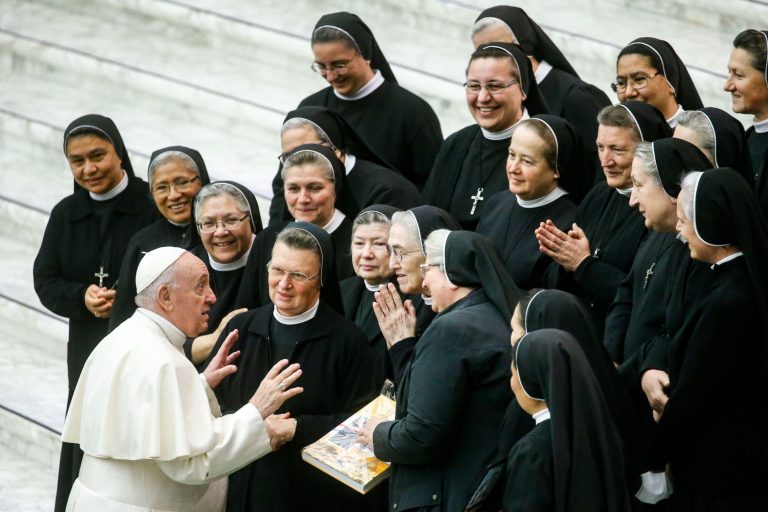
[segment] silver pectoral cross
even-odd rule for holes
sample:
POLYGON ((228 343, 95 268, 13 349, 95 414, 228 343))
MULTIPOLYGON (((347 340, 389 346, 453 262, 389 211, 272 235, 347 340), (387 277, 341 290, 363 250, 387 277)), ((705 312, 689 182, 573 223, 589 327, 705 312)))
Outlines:
POLYGON ((474 215, 478 202, 484 200, 483 196, 482 198, 482 193, 484 189, 485 188, 481 187, 477 189, 477 191, 476 195, 471 196, 471 199, 474 200, 470 213, 470 215, 474 215))
POLYGON ((655 267, 656 263, 657 262, 653 262, 649 268, 647 269, 644 280, 643 287, 644 291, 647 288, 649 280, 654 273, 653 271, 655 267))
POLYGON ((100 266, 99 272, 93 275, 99 279, 99 287, 102 288, 103 286, 103 279, 109 276, 109 274, 104 272, 104 267, 100 266))

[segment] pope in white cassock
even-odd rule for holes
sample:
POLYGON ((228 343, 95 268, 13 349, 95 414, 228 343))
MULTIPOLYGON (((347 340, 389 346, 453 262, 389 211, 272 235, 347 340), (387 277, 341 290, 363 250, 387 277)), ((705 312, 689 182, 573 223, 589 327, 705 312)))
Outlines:
POLYGON ((216 300, 208 282, 206 265, 195 256, 179 248, 164 247, 147 253, 138 267, 136 281, 138 311, 101 341, 88 359, 76 387, 63 430, 62 441, 79 444, 85 454, 78 478, 71 489, 67 511, 223 511, 226 495, 226 475, 265 455, 281 444, 278 433, 290 418, 273 415, 285 400, 301 392, 302 388, 289 388, 301 373, 296 364, 287 367, 286 359, 277 363, 262 382, 250 401, 235 413, 222 416, 213 390, 223 378, 237 371, 232 363, 240 353, 227 354, 237 337, 236 331, 227 340, 203 374, 199 374, 183 353, 184 340, 206 331, 209 308, 216 300))

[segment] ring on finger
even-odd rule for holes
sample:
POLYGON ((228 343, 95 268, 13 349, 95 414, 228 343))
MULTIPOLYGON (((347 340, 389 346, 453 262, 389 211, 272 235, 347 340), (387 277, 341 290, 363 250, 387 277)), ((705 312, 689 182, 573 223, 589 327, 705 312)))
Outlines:
POLYGON ((285 391, 286 387, 286 385, 284 381, 282 381, 278 384, 277 389, 281 392, 285 391))

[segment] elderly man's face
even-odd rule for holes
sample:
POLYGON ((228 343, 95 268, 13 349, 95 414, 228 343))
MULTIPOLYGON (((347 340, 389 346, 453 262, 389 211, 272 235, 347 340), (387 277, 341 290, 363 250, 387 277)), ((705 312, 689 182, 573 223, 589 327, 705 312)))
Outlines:
POLYGON ((209 277, 207 269, 204 263, 194 255, 187 253, 180 258, 176 265, 176 286, 170 286, 171 299, 173 307, 168 319, 188 337, 195 337, 208 330, 208 321, 211 305, 216 302, 216 298, 209 284, 209 277))

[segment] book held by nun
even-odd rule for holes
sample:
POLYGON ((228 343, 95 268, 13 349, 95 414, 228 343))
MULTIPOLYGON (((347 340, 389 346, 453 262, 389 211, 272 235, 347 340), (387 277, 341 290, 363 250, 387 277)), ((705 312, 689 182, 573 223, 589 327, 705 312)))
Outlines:
POLYGON ((370 418, 382 417, 393 421, 395 414, 394 385, 387 380, 380 395, 317 441, 302 449, 302 457, 305 461, 362 494, 365 494, 389 477, 390 463, 378 460, 370 449, 357 441, 358 435, 370 418))

